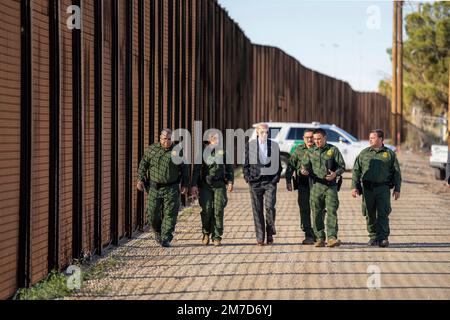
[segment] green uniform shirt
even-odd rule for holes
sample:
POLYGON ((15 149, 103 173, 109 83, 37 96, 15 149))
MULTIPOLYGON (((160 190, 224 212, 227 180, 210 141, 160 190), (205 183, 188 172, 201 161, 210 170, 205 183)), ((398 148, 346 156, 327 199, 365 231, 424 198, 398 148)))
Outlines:
MULTIPOLYGON (((195 164, 194 166, 192 182, 192 186, 196 186, 200 185, 205 181, 201 181, 207 176, 223 176, 228 184, 230 183, 234 183, 234 169, 232 164, 229 164, 230 162, 225 151, 221 150, 217 150, 217 156, 215 151, 212 152, 208 159, 207 164, 204 160, 202 164, 195 164), (222 164, 219 162, 222 161, 222 164)), ((225 185, 225 180, 223 183, 219 183, 218 185, 225 185)))
POLYGON ((327 160, 334 159, 336 167, 336 171, 337 176, 342 175, 345 171, 345 163, 341 154, 339 150, 334 145, 327 144, 323 147, 319 149, 316 145, 312 148, 307 150, 302 160, 302 164, 306 170, 315 174, 318 178, 323 179, 328 175, 326 164, 327 160))
POLYGON ((297 146, 297 147, 290 157, 286 173, 285 175, 286 181, 289 185, 291 183, 294 171, 296 173, 297 177, 301 177, 301 164, 306 152, 309 150, 306 144, 301 144, 297 146))
POLYGON ((148 173, 149 180, 156 183, 167 184, 175 183, 181 177, 181 184, 184 188, 189 186, 189 178, 188 165, 184 164, 176 165, 172 160, 172 155, 176 155, 176 151, 174 151, 175 144, 165 150, 159 142, 150 146, 146 151, 140 163, 138 173, 138 181, 144 181, 148 173))
POLYGON ((356 159, 353 172, 352 181, 352 189, 356 189, 356 185, 363 180, 375 183, 386 183, 393 182, 396 192, 400 192, 401 184, 401 175, 399 163, 395 153, 384 146, 377 151, 371 147, 366 148, 360 153, 356 159))

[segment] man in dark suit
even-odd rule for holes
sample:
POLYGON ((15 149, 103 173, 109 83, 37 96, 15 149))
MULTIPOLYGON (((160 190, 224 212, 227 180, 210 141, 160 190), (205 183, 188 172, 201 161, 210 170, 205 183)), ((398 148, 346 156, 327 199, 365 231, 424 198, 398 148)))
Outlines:
POLYGON ((257 135, 256 140, 252 140, 247 143, 245 149, 245 161, 243 169, 244 177, 250 188, 252 206, 254 218, 257 242, 258 246, 264 246, 265 235, 267 232, 267 245, 273 244, 273 235, 276 235, 275 221, 276 215, 276 200, 277 184, 279 183, 282 169, 281 165, 279 145, 268 138, 269 128, 267 124, 261 124, 256 127, 257 135), (264 210, 267 215, 264 220, 264 210))

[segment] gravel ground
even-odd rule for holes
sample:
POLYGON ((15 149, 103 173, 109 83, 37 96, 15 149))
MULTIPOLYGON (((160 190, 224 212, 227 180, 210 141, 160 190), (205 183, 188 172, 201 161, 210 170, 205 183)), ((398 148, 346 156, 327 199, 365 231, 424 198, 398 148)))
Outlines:
POLYGON ((350 194, 350 174, 346 174, 343 188, 340 194, 339 236, 345 244, 338 248, 317 248, 299 245, 302 240, 296 194, 285 191, 284 182, 279 185, 277 208, 277 235, 273 246, 257 247, 248 188, 241 178, 237 179, 235 192, 231 194, 225 214, 225 233, 222 247, 206 246, 201 245, 201 227, 198 206, 180 215, 172 248, 164 249, 156 245, 150 232, 141 233, 134 239, 107 254, 102 260, 113 258, 118 263, 99 279, 84 282, 81 292, 69 299, 116 299, 199 300, 216 299, 221 300, 248 299, 253 300, 278 299, 450 299, 450 190, 434 179, 425 156, 404 152, 400 157, 404 182, 401 199, 393 204, 393 212, 391 216, 391 246, 387 248, 366 248, 368 240, 365 223, 360 207, 360 200, 353 199, 350 194), (380 289, 369 290, 367 286, 368 280, 374 277, 371 270, 378 270, 380 289))

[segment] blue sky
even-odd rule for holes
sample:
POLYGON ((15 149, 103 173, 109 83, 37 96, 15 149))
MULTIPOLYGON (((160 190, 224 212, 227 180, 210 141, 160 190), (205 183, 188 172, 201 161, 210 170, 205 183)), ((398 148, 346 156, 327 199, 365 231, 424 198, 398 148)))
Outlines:
MULTIPOLYGON (((355 90, 368 91, 377 91, 379 80, 386 77, 391 77, 391 63, 385 49, 392 47, 392 27, 393 5, 391 1, 331 1, 291 0, 218 0, 221 5, 228 10, 230 17, 238 23, 253 43, 270 45, 278 47, 296 58, 305 66, 334 77, 348 82, 355 90)), ((404 14, 409 10, 406 6, 404 14)))

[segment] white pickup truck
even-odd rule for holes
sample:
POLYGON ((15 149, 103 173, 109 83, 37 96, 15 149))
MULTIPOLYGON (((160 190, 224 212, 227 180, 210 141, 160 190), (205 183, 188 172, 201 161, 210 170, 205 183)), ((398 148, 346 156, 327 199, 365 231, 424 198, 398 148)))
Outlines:
POLYGON ((448 154, 448 146, 442 145, 432 145, 431 149, 430 164, 431 167, 434 168, 435 174, 435 178, 438 180, 443 180, 445 179, 448 154))

